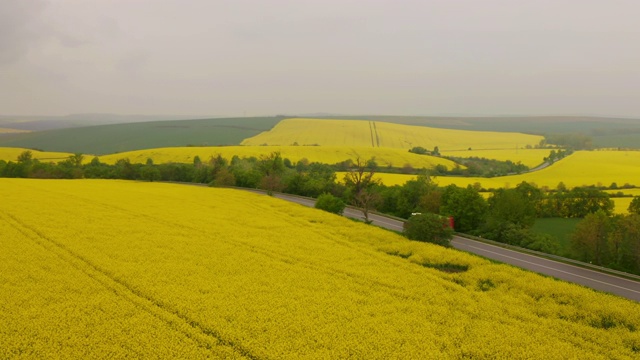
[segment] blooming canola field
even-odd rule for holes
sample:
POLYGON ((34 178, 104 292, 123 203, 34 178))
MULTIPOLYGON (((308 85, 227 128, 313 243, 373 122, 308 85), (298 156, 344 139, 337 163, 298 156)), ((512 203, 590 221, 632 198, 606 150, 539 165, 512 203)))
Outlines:
POLYGON ((303 119, 286 119, 279 122, 275 127, 270 130, 244 140, 241 145, 291 145, 295 143, 300 145, 339 146, 349 146, 408 149, 418 146, 431 150, 436 146, 442 151, 477 149, 491 150, 524 148, 537 145, 543 140, 542 136, 514 133, 458 130, 405 125, 376 121, 351 120, 303 119))
POLYGON ((355 358, 378 359, 438 358, 535 358, 634 359, 640 354, 640 304, 500 264, 451 249, 406 240, 399 235, 324 212, 264 196, 236 190, 166 184, 100 180, 52 180, 0 179, 0 344, 0 358, 125 357, 160 358, 355 358))
MULTIPOLYGON (((452 184, 464 187, 478 183, 484 188, 506 188, 513 187, 524 181, 534 183, 538 186, 555 189, 561 181, 569 188, 594 185, 599 186, 610 186, 613 182, 620 186, 627 184, 640 186, 640 151, 626 151, 604 150, 602 151, 577 151, 571 155, 542 170, 516 175, 489 178, 475 177, 437 177, 436 181, 441 186, 452 184)), ((387 185, 401 184, 416 176, 396 174, 380 174, 376 175, 387 185)))
POLYGON ((551 149, 528 149, 515 148, 511 149, 485 150, 471 149, 473 150, 441 151, 441 155, 449 157, 468 158, 474 157, 479 158, 493 159, 500 161, 510 161, 514 163, 520 163, 527 166, 532 169, 544 163, 544 158, 549 156, 551 149))
POLYGON ((66 159, 73 154, 69 153, 59 152, 51 152, 28 149, 22 148, 4 147, 0 147, 0 160, 9 161, 15 162, 20 154, 26 151, 31 151, 33 159, 37 159, 41 161, 47 162, 51 161, 56 162, 66 159))
POLYGON ((19 133, 26 133, 31 131, 25 130, 9 128, 6 128, 0 127, 0 134, 4 134, 19 133))

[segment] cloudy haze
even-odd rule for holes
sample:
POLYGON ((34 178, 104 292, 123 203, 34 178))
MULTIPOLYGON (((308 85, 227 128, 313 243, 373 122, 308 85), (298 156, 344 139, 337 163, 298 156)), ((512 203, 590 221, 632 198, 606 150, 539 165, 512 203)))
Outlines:
POLYGON ((27 115, 61 115, 72 113, 223 115, 230 116, 314 113, 424 115, 445 114, 487 115, 496 114, 580 114, 640 117, 640 1, 540 0, 347 1, 177 0, 0 0, 0 114, 27 115))

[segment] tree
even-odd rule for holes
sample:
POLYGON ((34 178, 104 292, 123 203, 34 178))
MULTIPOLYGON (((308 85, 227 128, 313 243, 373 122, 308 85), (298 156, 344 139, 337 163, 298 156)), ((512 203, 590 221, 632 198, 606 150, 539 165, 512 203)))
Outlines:
POLYGON ((219 169, 215 174, 214 178, 210 185, 216 187, 221 187, 234 186, 236 182, 235 176, 231 172, 227 167, 219 169))
POLYGON ((256 165, 257 159, 255 158, 241 158, 234 156, 231 161, 230 170, 234 176, 236 180, 236 185, 240 187, 255 188, 259 185, 262 175, 258 170, 256 165))
POLYGON ((440 213, 440 210, 442 202, 442 189, 436 188, 420 196, 419 203, 417 209, 421 212, 436 213, 436 214, 440 213))
POLYGON ((567 205, 569 212, 569 217, 584 217, 590 213, 594 213, 598 211, 602 211, 607 215, 611 216, 615 205, 607 193, 599 189, 582 187, 578 187, 571 190, 568 194, 567 200, 569 201, 567 205))
POLYGON ((398 216, 405 218, 408 218, 413 212, 419 212, 419 207, 424 196, 434 191, 438 188, 431 180, 428 174, 422 174, 415 179, 409 180, 400 188, 398 196, 397 211, 398 216))
POLYGON ((557 191, 562 192, 567 191, 567 188, 565 184, 562 181, 558 183, 557 188, 556 186, 557 191))
POLYGON ((140 171, 140 175, 142 179, 151 182, 160 180, 161 176, 160 172, 157 167, 156 167, 152 165, 145 165, 140 171))
POLYGON ((634 197, 630 204, 628 208, 629 213, 638 214, 640 214, 640 197, 634 197))
POLYGON ((320 195, 317 199, 315 204, 315 208, 337 214, 342 214, 346 206, 342 199, 327 193, 325 193, 320 195))
POLYGON ((75 154, 68 157, 68 161, 70 162, 72 166, 77 168, 81 167, 84 160, 84 155, 81 153, 75 153, 75 154))
POLYGON ((455 223, 455 230, 462 232, 475 232, 484 222, 487 210, 487 203, 477 190, 470 185, 465 188, 461 188, 454 185, 449 185, 444 190, 442 194, 442 203, 440 209, 440 214, 448 216, 453 216, 455 223))
POLYGON ((447 218, 442 216, 430 213, 411 216, 404 224, 403 233, 408 239, 420 241, 429 242, 444 246, 450 246, 450 241, 453 236, 453 230, 449 226, 447 218))
POLYGON ((259 188, 266 190, 268 195, 273 195, 274 192, 280 192, 284 188, 284 184, 281 177, 276 174, 271 174, 267 175, 264 175, 261 179, 259 183, 259 188))
POLYGON ((135 179, 136 175, 136 170, 135 168, 128 158, 123 159, 119 159, 117 160, 113 169, 114 175, 115 178, 122 179, 131 180, 135 179))
POLYGON ((262 178, 260 181, 260 188, 265 189, 269 195, 272 195, 274 191, 280 191, 284 188, 284 184, 282 180, 282 175, 286 168, 282 157, 281 156, 280 152, 273 152, 268 155, 262 155, 257 163, 257 168, 262 174, 262 178))
POLYGON ((636 273, 640 273, 640 215, 632 213, 626 216, 618 215, 614 217, 614 223, 608 238, 608 249, 610 257, 608 266, 624 271, 636 273))
POLYGON ((495 191, 488 201, 489 207, 489 212, 488 217, 494 221, 504 223, 511 223, 518 226, 528 228, 532 226, 535 222, 536 217, 535 204, 534 200, 526 195, 526 193, 517 189, 499 189, 495 191))
POLYGON ((17 162, 22 164, 25 163, 25 164, 30 163, 33 159, 33 155, 31 151, 27 150, 25 151, 23 151, 17 158, 17 162))
POLYGON ((534 202, 527 194, 531 189, 526 185, 517 189, 499 189, 495 191, 488 201, 489 208, 485 223, 482 227, 481 232, 483 236, 502 242, 515 245, 520 245, 524 242, 532 243, 533 234, 528 231, 535 222, 536 216, 536 212, 534 202))
POLYGON ((409 152, 417 154, 424 155, 428 154, 429 152, 426 148, 419 146, 417 146, 410 149, 409 148, 409 152))
POLYGON ((361 209, 366 223, 370 223, 369 216, 370 210, 374 209, 377 204, 381 199, 377 188, 380 184, 380 179, 373 179, 376 172, 377 165, 374 158, 370 159, 365 163, 358 157, 350 170, 344 175, 344 182, 347 188, 349 198, 352 203, 361 209))
POLYGON ((608 237, 611 227, 611 220, 604 211, 599 211, 588 215, 577 225, 571 237, 571 247, 580 260, 594 263, 597 265, 603 265, 607 262, 608 248, 608 237))

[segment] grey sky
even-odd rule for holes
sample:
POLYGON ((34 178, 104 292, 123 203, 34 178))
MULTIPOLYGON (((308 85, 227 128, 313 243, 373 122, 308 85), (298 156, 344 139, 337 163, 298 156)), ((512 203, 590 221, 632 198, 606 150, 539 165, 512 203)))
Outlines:
POLYGON ((429 115, 434 114, 584 114, 640 117, 640 0, 527 0, 360 1, 338 0, 311 1, 253 0, 0 0, 0 114, 33 114, 54 115, 94 112, 129 114, 225 115, 234 116, 325 112, 351 114, 429 115))

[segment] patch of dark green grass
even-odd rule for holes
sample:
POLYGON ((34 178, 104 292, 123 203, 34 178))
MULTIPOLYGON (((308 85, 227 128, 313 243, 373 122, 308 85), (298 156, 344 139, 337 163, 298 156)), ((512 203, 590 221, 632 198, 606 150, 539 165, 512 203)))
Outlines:
POLYGON ((560 247, 559 254, 568 254, 570 251, 570 242, 571 234, 575 229, 576 225, 583 219, 575 218, 543 218, 541 219, 537 219, 532 229, 534 231, 538 233, 547 234, 551 235, 556 238, 560 247))
POLYGON ((39 148, 48 151, 55 151, 98 155, 153 148, 165 147, 237 145, 246 138, 254 136, 273 127, 280 121, 283 117, 258 117, 254 118, 223 118, 188 120, 157 121, 93 126, 70 128, 11 135, 0 138, 0 146, 7 147, 39 148))

